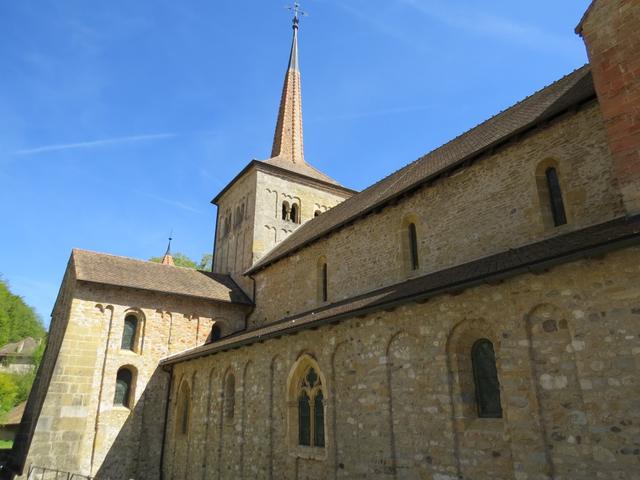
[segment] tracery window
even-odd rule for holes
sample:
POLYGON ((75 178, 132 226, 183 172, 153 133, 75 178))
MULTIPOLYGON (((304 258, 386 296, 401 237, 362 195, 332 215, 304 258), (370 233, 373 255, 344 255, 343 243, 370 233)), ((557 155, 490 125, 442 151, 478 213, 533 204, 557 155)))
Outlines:
POLYGON ((566 215, 558 174, 556 168, 552 167, 548 167, 545 172, 550 206, 554 224, 556 226, 567 224, 566 215))
POLYGON ((324 399, 322 388, 321 379, 313 367, 309 367, 299 383, 298 392, 298 444, 302 446, 321 447, 325 447, 324 422, 324 399))
POLYGON ((471 352, 471 357, 475 387, 475 392, 478 416, 482 418, 502 418, 502 412, 500 391, 494 347, 491 341, 487 339, 480 339, 473 344, 471 352))
POLYGON ((134 375, 131 369, 123 367, 117 371, 115 390, 114 401, 114 405, 128 407, 126 408, 131 408, 132 400, 133 383, 134 375))
POLYGON ((138 319, 136 315, 130 314, 125 317, 123 329, 123 333, 121 343, 121 348, 128 350, 135 351, 135 345, 137 336, 138 324, 138 319))

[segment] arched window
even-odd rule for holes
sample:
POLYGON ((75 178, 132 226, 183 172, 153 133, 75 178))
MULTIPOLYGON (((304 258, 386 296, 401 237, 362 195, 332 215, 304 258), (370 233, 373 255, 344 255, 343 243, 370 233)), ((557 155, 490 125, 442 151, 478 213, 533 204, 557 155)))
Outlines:
POLYGON ((125 317, 124 323, 123 332, 121 343, 121 348, 128 350, 135 351, 135 346, 137 337, 138 323, 138 319, 134 314, 130 314, 125 317))
POLYGON ((209 342, 213 342, 219 340, 221 337, 221 330, 220 326, 215 323, 214 323, 212 327, 211 332, 209 338, 209 342))
POLYGON ((325 443, 324 426, 324 399, 321 381, 319 376, 313 367, 309 367, 306 371, 299 384, 298 389, 298 445, 305 446, 324 447, 325 443))
POLYGON ((290 213, 290 220, 294 223, 299 223, 300 219, 299 218, 299 207, 296 203, 292 203, 290 213))
POLYGON ((133 383, 134 377, 133 373, 128 367, 121 367, 117 373, 114 400, 114 405, 128 407, 126 408, 131 408, 132 400, 133 383))
POLYGON ((553 166, 546 169, 545 173, 549 198, 549 202, 553 219, 554 225, 557 226, 563 225, 567 223, 565 210, 557 170, 553 166))
POLYGON ((284 220, 288 221, 290 218, 290 206, 288 202, 286 201, 285 200, 282 204, 282 220, 284 220))
POLYGON ((325 378, 320 371, 317 362, 310 355, 306 354, 300 357, 290 372, 287 385, 288 411, 288 436, 292 450, 304 455, 302 451, 298 450, 299 447, 312 448, 324 448, 326 444, 325 429, 325 419, 326 391, 325 378))
POLYGON ((235 378, 233 373, 229 372, 226 377, 225 381, 224 392, 224 410, 226 419, 230 421, 233 420, 235 412, 235 378))
POLYGON ((408 225, 409 249, 410 266, 412 270, 417 270, 419 267, 419 259, 418 252, 417 235, 416 226, 413 222, 408 225))
POLYGON ((241 224, 242 218, 239 204, 236 208, 235 213, 235 220, 234 224, 236 227, 241 224))
POLYGON ((176 426, 177 426, 176 431, 180 434, 185 435, 189 433, 190 419, 191 397, 189 385, 185 380, 182 384, 180 389, 177 407, 176 426))
POLYGON ((480 339, 473 344, 471 354, 472 365, 475 387, 475 391, 478 416, 482 418, 502 418, 502 410, 500 396, 500 387, 498 377, 494 348, 492 342, 487 339, 480 339))

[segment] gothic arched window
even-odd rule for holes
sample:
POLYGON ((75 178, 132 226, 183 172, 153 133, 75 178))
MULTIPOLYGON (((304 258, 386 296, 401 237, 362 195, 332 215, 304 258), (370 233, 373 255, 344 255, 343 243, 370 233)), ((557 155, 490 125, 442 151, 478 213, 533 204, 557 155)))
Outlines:
POLYGON ((290 218, 290 206, 288 202, 286 201, 285 200, 282 204, 282 220, 288 221, 290 218))
POLYGON ((116 382, 114 400, 114 405, 128 407, 126 408, 131 408, 134 375, 131 369, 123 367, 118 370, 116 378, 116 382))
POLYGON ((292 203, 290 211, 290 220, 294 223, 300 223, 299 212, 299 207, 296 203, 292 203))
POLYGON ((417 270, 419 267, 418 244, 417 241, 417 232, 415 223, 410 223, 408 226, 409 250, 410 266, 412 270, 417 270))
POLYGON ((324 426, 324 399, 321 381, 319 376, 313 367, 309 367, 306 371, 300 382, 298 389, 298 444, 304 446, 324 447, 325 443, 324 426))
POLYGON ((473 344, 471 352, 471 357, 475 387, 475 392, 478 416, 482 418, 502 418, 502 412, 500 391, 495 354, 492 342, 487 339, 480 339, 473 344))
POLYGON ((558 174, 556 168, 550 167, 546 169, 545 173, 549 198, 549 202, 553 219, 554 225, 557 226, 563 225, 567 223, 566 216, 558 174))
POLYGON ((230 421, 233 420, 235 412, 235 378, 233 373, 229 372, 225 378, 224 393, 224 410, 226 419, 230 421))
POLYGON ((138 319, 134 314, 130 314, 125 317, 123 329, 123 333, 121 343, 121 348, 128 350, 135 351, 135 346, 137 334, 138 326, 138 319))

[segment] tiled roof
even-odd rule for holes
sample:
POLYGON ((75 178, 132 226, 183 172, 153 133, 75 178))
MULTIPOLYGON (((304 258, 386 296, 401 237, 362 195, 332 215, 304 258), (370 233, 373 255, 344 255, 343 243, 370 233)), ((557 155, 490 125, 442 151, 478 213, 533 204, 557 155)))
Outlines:
POLYGON ((305 162, 301 163, 294 163, 280 157, 276 157, 260 162, 267 164, 276 166, 292 172, 312 178, 319 181, 335 185, 335 186, 342 187, 342 185, 335 180, 316 169, 316 168, 305 162))
POLYGON ((162 360, 160 365, 167 365, 275 338, 302 330, 385 309, 413 301, 425 301, 436 296, 448 293, 457 293, 481 284, 503 280, 522 274, 544 271, 552 266, 598 255, 617 249, 640 244, 640 215, 633 217, 624 217, 601 224, 551 238, 429 274, 338 302, 324 307, 294 315, 256 329, 233 335, 216 342, 188 350, 162 360))
POLYGON ((303 224, 249 269, 248 274, 257 271, 358 218, 446 171, 504 142, 515 135, 528 129, 595 95, 589 66, 586 65, 575 71, 433 151, 341 203, 327 212, 303 224))
POLYGON ((251 302, 233 280, 227 275, 168 265, 77 249, 73 249, 72 256, 77 280, 102 284, 126 287, 201 298, 218 301, 251 305, 251 302))

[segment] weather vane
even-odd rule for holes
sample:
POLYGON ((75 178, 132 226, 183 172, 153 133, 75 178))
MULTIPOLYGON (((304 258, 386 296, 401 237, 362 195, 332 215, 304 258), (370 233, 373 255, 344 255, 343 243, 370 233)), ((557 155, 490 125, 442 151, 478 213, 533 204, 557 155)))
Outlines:
POLYGON ((303 11, 300 9, 301 5, 296 1, 295 0, 292 6, 287 6, 286 8, 291 11, 294 15, 293 20, 293 24, 294 28, 297 28, 299 23, 299 17, 302 16, 308 16, 307 12, 303 11))

